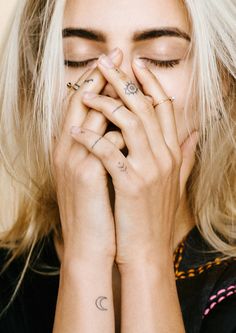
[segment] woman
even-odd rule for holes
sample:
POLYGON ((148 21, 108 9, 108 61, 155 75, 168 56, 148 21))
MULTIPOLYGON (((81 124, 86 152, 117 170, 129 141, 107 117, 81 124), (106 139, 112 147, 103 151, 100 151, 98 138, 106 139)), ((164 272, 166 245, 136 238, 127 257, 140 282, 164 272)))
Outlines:
POLYGON ((1 243, 1 332, 51 332, 55 333, 86 332, 151 332, 236 332, 235 308, 236 304, 235 223, 235 65, 236 61, 235 38, 235 17, 236 7, 233 0, 204 0, 93 1, 40 1, 24 0, 19 3, 9 37, 2 56, 1 71, 1 183, 3 196, 0 209, 2 226, 1 243))

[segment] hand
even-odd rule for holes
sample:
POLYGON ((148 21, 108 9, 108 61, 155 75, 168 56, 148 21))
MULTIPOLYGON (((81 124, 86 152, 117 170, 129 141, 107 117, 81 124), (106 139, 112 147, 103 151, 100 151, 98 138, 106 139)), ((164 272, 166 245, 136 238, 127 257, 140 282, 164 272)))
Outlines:
MULTIPOLYGON (((97 95, 90 99, 82 98, 85 104, 101 112, 121 130, 129 152, 126 158, 109 140, 96 133, 85 128, 73 132, 73 137, 100 159, 112 178, 116 196, 115 205, 115 217, 117 241, 117 252, 116 261, 120 268, 130 265, 136 261, 143 262, 165 260, 165 256, 170 257, 173 253, 173 236, 175 215, 188 178, 194 164, 195 156, 195 150, 198 138, 197 132, 192 132, 181 147, 178 141, 176 126, 172 103, 170 101, 160 104, 155 110, 152 104, 140 90, 132 82, 129 77, 116 66, 104 67, 99 61, 98 66, 107 81, 111 83, 119 96, 126 106, 109 97, 97 95)), ((136 76, 141 83, 144 93, 152 97, 155 103, 167 98, 167 97, 156 77, 146 68, 140 68, 133 62, 133 68, 136 76)))
MULTIPOLYGON (((87 262, 103 260, 108 260, 113 263, 116 249, 115 244, 114 219, 110 206, 109 196, 107 186, 107 172, 99 159, 88 151, 85 147, 75 141, 70 135, 70 129, 72 125, 82 125, 92 131, 96 132, 100 135, 104 135, 107 125, 107 119, 103 114, 95 110, 91 110, 82 103, 81 96, 85 90, 100 92, 107 83, 99 70, 94 68, 87 71, 77 82, 81 88, 77 91, 71 90, 65 104, 66 109, 64 123, 61 136, 54 149, 54 171, 57 190, 57 195, 61 221, 64 244, 64 254, 66 258, 63 260, 78 258, 87 262)), ((104 137, 114 144, 118 150, 124 146, 124 142, 119 132, 108 132, 104 137)), ((119 63, 120 57, 118 56, 113 60, 119 63)))

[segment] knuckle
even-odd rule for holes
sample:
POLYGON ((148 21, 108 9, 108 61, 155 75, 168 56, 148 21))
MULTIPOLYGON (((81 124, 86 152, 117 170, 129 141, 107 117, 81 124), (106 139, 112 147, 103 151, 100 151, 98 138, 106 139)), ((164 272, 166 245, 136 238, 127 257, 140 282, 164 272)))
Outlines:
POLYGON ((104 149, 101 153, 101 158, 105 160, 111 160, 115 157, 114 156, 117 152, 117 146, 116 148, 115 144, 111 143, 112 144, 107 145, 106 149, 104 149))
POLYGON ((146 98, 143 99, 142 109, 148 112, 148 114, 155 114, 155 111, 152 104, 150 100, 146 98))
POLYGON ((165 157, 165 158, 162 164, 162 172, 163 176, 165 176, 169 177, 173 172, 175 164, 173 156, 172 157, 171 153, 168 153, 165 157))
POLYGON ((142 122, 141 122, 140 118, 133 116, 132 118, 131 116, 129 120, 128 118, 127 124, 127 128, 130 130, 135 131, 142 126, 142 122))
POLYGON ((150 171, 146 174, 145 181, 148 187, 149 186, 153 184, 156 184, 159 180, 160 176, 159 172, 155 167, 155 170, 151 171, 150 171))
POLYGON ((122 148, 125 144, 124 140, 120 132, 116 131, 113 131, 106 133, 104 137, 114 144, 117 147, 122 148))
POLYGON ((144 183, 143 179, 138 178, 134 183, 133 181, 131 186, 129 186, 129 195, 133 197, 134 198, 139 198, 141 193, 142 193, 142 191, 146 188, 145 181, 144 183))
POLYGON ((88 185, 92 180, 93 182, 93 171, 92 173, 89 167, 86 168, 81 165, 79 166, 77 166, 75 172, 76 183, 79 183, 81 185, 88 185))

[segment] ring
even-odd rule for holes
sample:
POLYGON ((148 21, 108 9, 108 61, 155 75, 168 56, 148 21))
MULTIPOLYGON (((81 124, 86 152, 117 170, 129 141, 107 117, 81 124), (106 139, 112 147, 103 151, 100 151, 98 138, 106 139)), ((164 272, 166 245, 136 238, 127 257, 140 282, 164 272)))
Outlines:
POLYGON ((160 101, 156 103, 153 107, 155 108, 155 107, 160 105, 161 104, 166 102, 169 101, 173 102, 175 99, 175 97, 168 97, 168 98, 160 100, 160 101))
POLYGON ((73 85, 70 81, 69 83, 68 81, 67 86, 70 90, 72 87, 74 90, 78 90, 80 87, 81 86, 77 83, 76 83, 73 85))

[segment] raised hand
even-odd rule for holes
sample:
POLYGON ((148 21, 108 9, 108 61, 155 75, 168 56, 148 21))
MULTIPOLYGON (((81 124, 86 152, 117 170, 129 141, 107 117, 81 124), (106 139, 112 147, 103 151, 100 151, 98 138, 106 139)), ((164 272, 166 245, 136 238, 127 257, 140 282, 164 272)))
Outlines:
MULTIPOLYGON (((114 221, 110 205, 109 196, 107 185, 107 172, 100 160, 86 148, 74 140, 70 135, 70 129, 72 125, 82 125, 88 129, 94 131, 100 135, 104 135, 107 125, 107 120, 105 116, 96 110, 91 110, 82 103, 82 95, 85 90, 100 92, 107 83, 100 71, 96 67, 85 72, 76 84, 80 87, 78 91, 71 90, 68 95, 65 105, 65 115, 64 124, 61 136, 55 147, 54 153, 55 175, 57 189, 57 193, 64 243, 64 250, 67 254, 68 260, 74 257, 87 262, 97 262, 100 260, 109 260, 112 264, 115 254, 115 240, 114 221)), ((118 150, 125 146, 120 133, 108 132, 104 137, 109 138, 109 142, 113 142, 118 150)), ((117 64, 121 59, 119 56, 115 60, 117 64)))
POLYGON ((144 93, 153 97, 154 104, 159 104, 154 108, 151 102, 120 68, 107 59, 104 67, 104 56, 99 59, 98 66, 107 81, 111 83, 124 104, 112 98, 96 94, 84 95, 83 102, 87 105, 101 112, 112 122, 120 128, 129 152, 126 158, 110 141, 94 131, 84 128, 73 128, 72 136, 100 159, 112 178, 116 196, 115 203, 115 218, 117 242, 117 251, 116 260, 120 268, 126 267, 136 261, 145 262, 149 261, 156 262, 172 255, 173 247, 173 236, 175 215, 188 178, 195 161, 195 149, 198 138, 197 131, 192 132, 182 145, 179 145, 172 101, 166 95, 156 77, 146 68, 133 63, 133 69, 142 86, 144 93))

